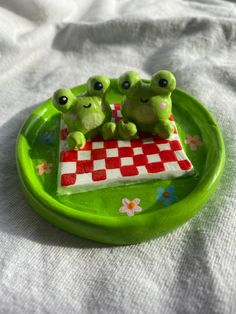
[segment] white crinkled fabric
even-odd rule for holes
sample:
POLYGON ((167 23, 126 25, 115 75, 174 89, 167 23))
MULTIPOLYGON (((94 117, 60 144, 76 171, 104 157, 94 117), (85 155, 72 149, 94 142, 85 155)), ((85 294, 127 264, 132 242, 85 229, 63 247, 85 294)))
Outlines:
POLYGON ((72 0, 52 1, 40 0, 1 0, 0 5, 0 85, 1 89, 0 128, 0 313, 7 313, 176 313, 236 313, 236 236, 235 150, 236 130, 234 124, 236 117, 236 1, 210 0, 206 1, 198 0, 135 1, 125 0, 78 1, 72 0), (166 68, 175 73, 178 85, 202 101, 215 118, 223 133, 227 154, 226 165, 223 177, 215 195, 193 219, 174 232, 158 239, 137 245, 118 247, 107 246, 75 237, 52 226, 38 215, 25 201, 20 190, 16 172, 15 155, 16 136, 24 120, 39 103, 52 95, 53 91, 62 86, 70 87, 85 82, 90 75, 101 72, 113 78, 130 69, 139 70, 146 79, 155 71, 166 68))

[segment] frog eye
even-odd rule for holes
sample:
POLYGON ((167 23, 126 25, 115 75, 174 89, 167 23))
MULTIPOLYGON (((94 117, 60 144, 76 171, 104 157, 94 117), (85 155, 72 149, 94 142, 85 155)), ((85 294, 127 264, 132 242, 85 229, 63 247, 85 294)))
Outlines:
POLYGON ((140 81, 141 79, 139 73, 133 71, 129 71, 121 75, 118 80, 118 84, 119 90, 123 93, 127 95, 130 95, 131 93, 132 87, 136 85, 136 83, 140 81))
POLYGON ((121 86, 122 86, 123 89, 127 89, 130 88, 130 82, 128 81, 124 81, 121 86))
POLYGON ((96 96, 103 97, 108 89, 110 85, 110 80, 108 77, 99 75, 100 76, 93 76, 88 79, 87 84, 87 91, 88 95, 92 96, 96 96))
POLYGON ((58 90, 54 93, 54 94, 52 98, 53 105, 60 111, 65 112, 70 108, 77 98, 75 96, 70 89, 63 88, 58 90))
POLYGON ((159 82, 159 86, 164 88, 165 87, 168 85, 168 81, 165 79, 160 79, 159 82))
POLYGON ((59 96, 58 102, 60 105, 64 105, 68 102, 68 98, 65 96, 61 96, 60 98, 59 96))
POLYGON ((97 81, 96 83, 95 81, 94 88, 96 90, 101 90, 103 88, 103 84, 101 82, 97 81))
POLYGON ((175 76, 169 71, 163 70, 153 74, 151 81, 151 88, 158 94, 170 94, 176 87, 176 81, 175 76))

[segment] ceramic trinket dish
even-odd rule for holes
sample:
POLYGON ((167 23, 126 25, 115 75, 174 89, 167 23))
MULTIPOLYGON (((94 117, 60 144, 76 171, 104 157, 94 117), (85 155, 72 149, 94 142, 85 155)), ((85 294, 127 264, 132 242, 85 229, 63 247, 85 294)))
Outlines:
POLYGON ((128 72, 117 79, 109 79, 103 76, 95 76, 85 84, 68 90, 60 90, 53 97, 36 108, 25 122, 18 136, 16 151, 18 172, 22 189, 26 198, 35 210, 51 223, 67 231, 88 239, 111 244, 131 244, 151 239, 164 234, 176 228, 192 217, 207 201, 212 195, 222 175, 225 159, 224 145, 221 133, 213 118, 200 102, 180 89, 176 88, 173 74, 167 71, 160 71, 153 75, 151 81, 142 80, 136 72, 128 72), (67 97, 71 110, 59 109, 57 101, 61 97, 67 97), (82 132, 80 136, 69 139, 72 132, 82 132), (85 111, 80 118, 78 106, 82 106, 85 111), (102 83, 103 88, 94 91, 95 84, 101 87, 97 82, 102 83), (135 102, 142 114, 135 110, 135 102), (89 110, 94 118, 87 118, 89 110), (85 118, 82 125, 80 120, 85 118), (72 120, 67 118, 73 116, 72 120))

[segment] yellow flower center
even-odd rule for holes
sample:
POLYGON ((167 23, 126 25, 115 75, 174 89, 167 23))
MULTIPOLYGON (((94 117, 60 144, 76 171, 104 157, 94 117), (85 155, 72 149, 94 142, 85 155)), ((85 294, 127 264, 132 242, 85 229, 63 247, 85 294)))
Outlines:
POLYGON ((129 210, 133 210, 136 206, 136 203, 132 201, 127 205, 127 206, 129 210))
POLYGON ((196 144, 197 142, 197 140, 196 139, 192 139, 189 141, 193 144, 196 144))

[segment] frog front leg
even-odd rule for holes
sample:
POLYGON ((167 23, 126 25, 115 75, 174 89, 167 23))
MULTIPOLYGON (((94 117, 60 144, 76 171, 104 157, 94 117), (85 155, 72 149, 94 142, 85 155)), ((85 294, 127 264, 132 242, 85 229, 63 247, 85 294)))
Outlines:
POLYGON ((169 120, 161 120, 155 125, 154 130, 154 134, 156 134, 162 138, 162 139, 166 139, 170 137, 173 133, 174 131, 174 127, 173 123, 169 120))
POLYGON ((117 137, 117 126, 115 122, 107 122, 103 124, 101 128, 101 132, 104 140, 113 139, 117 137))
POLYGON ((132 122, 126 120, 123 120, 119 121, 117 126, 118 130, 118 133, 119 137, 125 140, 127 140, 133 138, 137 133, 137 129, 136 125, 132 122))
POLYGON ((78 131, 74 131, 76 132, 70 132, 67 137, 67 144, 69 148, 69 150, 80 149, 82 149, 86 142, 86 139, 83 133, 78 131))

